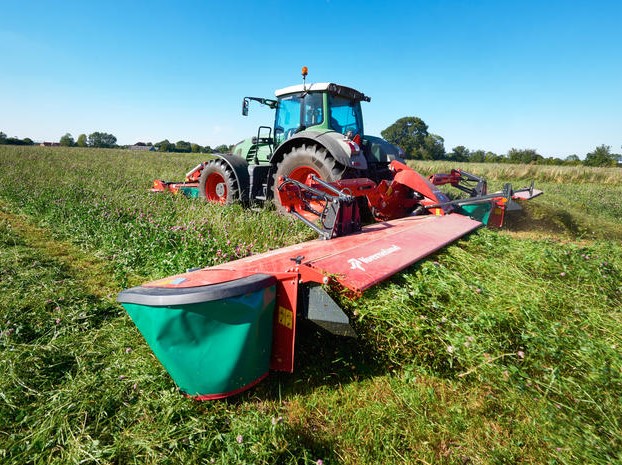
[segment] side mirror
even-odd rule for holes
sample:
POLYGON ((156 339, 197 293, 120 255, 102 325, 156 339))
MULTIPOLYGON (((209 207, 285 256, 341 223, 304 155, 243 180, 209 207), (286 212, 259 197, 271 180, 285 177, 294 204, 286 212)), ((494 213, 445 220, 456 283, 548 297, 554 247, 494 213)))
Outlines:
POLYGON ((242 114, 244 116, 248 116, 249 104, 249 100, 246 98, 243 99, 242 114))

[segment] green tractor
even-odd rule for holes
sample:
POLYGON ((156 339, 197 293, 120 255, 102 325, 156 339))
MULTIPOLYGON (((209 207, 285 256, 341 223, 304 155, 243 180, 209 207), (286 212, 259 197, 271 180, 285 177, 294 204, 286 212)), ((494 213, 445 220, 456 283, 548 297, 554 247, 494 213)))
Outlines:
POLYGON ((256 97, 243 97, 242 114, 247 116, 251 100, 275 110, 274 127, 260 126, 256 136, 242 141, 235 145, 231 154, 216 154, 214 159, 198 165, 186 175, 186 183, 175 183, 156 180, 152 190, 157 191, 169 190, 223 204, 235 202, 253 203, 277 198, 278 179, 285 177, 304 183, 310 173, 328 182, 354 178, 367 178, 379 183, 382 179, 391 180, 393 175, 389 169, 389 163, 393 160, 403 161, 404 151, 382 139, 366 135, 363 130, 363 116, 360 102, 369 102, 371 98, 352 88, 330 83, 305 84, 306 68, 303 68, 303 83, 275 91, 276 100, 256 97))
POLYGON ((187 175, 187 181, 198 181, 198 195, 211 202, 228 203, 239 201, 245 203, 277 199, 278 178, 285 177, 304 183, 308 176, 312 174, 328 182, 351 178, 368 178, 376 182, 392 179, 393 175, 388 167, 392 160, 403 161, 403 150, 378 137, 364 134, 361 102, 369 102, 370 98, 357 90, 333 83, 322 83, 306 84, 306 68, 303 68, 303 84, 286 87, 275 92, 276 100, 256 97, 244 97, 242 115, 248 115, 250 102, 254 101, 275 109, 274 127, 260 126, 256 136, 242 141, 235 145, 232 154, 215 154, 216 158, 198 166, 187 175))

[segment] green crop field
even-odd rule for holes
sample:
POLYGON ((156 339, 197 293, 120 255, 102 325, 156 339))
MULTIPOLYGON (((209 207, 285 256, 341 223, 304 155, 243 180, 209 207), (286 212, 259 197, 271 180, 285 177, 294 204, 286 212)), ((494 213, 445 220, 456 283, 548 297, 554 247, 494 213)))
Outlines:
MULTIPOLYGON (((129 286, 315 237, 306 227, 276 213, 275 208, 245 209, 238 205, 221 207, 178 196, 153 194, 147 190, 155 177, 174 181, 202 160, 200 155, 137 153, 131 151, 0 146, 0 462, 10 464, 126 463, 283 464, 622 464, 622 169, 493 165, 460 166, 488 178, 494 190, 509 180, 519 187, 533 180, 546 194, 532 201, 500 231, 480 229, 354 300, 335 295, 354 323, 358 339, 342 339, 308 328, 299 334, 295 373, 273 373, 255 388, 226 401, 198 402, 183 397, 115 299, 118 292, 129 286)), ((451 168, 447 163, 417 163, 414 167, 425 175, 451 168)))

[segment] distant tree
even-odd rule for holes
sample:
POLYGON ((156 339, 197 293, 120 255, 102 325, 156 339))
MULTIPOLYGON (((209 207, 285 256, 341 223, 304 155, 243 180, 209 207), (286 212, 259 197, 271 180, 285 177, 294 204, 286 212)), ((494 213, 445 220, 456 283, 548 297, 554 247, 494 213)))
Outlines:
POLYGON ((80 134, 76 142, 76 146, 79 147, 87 147, 88 143, 87 142, 87 138, 86 134, 80 134))
POLYGON ((188 153, 191 152, 191 144, 188 142, 180 140, 181 141, 176 142, 175 145, 175 151, 180 152, 188 153))
POLYGON ((164 140, 155 144, 155 147, 161 152, 167 152, 171 151, 171 144, 167 139, 164 140))
POLYGON ((563 164, 572 165, 579 165, 582 163, 580 159, 577 154, 573 154, 568 156, 563 160, 563 164))
POLYGON ((484 158, 484 162, 489 163, 497 163, 501 161, 502 161, 503 157, 502 156, 488 150, 485 154, 484 158))
POLYGON ((117 139, 114 135, 106 133, 98 132, 94 132, 88 136, 88 144, 90 147, 103 148, 111 148, 116 146, 117 139))
MULTIPOLYGON (((471 158, 471 154, 469 150, 464 146, 460 145, 452 149, 452 152, 447 154, 447 158, 450 160, 462 162, 463 161, 467 161, 471 158)), ((483 154, 482 156, 482 162, 483 160, 483 154)))
POLYGON ((229 146, 225 144, 222 144, 213 149, 216 154, 217 153, 229 153, 230 151, 230 146, 229 146))
POLYGON ((201 152, 204 153, 212 153, 213 151, 213 149, 208 145, 204 146, 203 145, 201 152))
POLYGON ((192 153, 199 153, 202 151, 202 147, 199 145, 195 143, 192 143, 191 145, 191 149, 192 153))
POLYGON ((68 147, 72 147, 75 143, 73 137, 70 133, 66 133, 65 135, 61 137, 59 142, 61 146, 68 147))
MULTIPOLYGON (((9 137, 4 140, 4 144, 11 145, 20 145, 18 146, 26 145, 30 145, 27 141, 20 139, 16 137, 9 137)), ((29 139, 26 139, 31 142, 33 142, 29 139)))
POLYGON ((34 145, 34 141, 31 140, 33 139, 31 139, 27 137, 23 139, 24 144, 27 145, 34 145))
MULTIPOLYGON (((429 134, 427 125, 420 117, 404 117, 399 119, 381 132, 382 137, 389 142, 402 148, 405 153, 407 158, 420 158, 424 153, 428 154, 427 150, 423 152, 417 153, 424 148, 426 144, 426 138, 429 134)), ((431 142, 433 146, 435 141, 428 141, 428 146, 431 142)))
POLYGON ((0 132, 0 145, 6 144, 6 141, 7 137, 5 133, 4 132, 0 132))
POLYGON ((537 163, 544 159, 543 157, 537 153, 535 149, 519 149, 513 148, 508 151, 507 158, 510 163, 524 164, 537 163))
POLYGON ((469 161, 472 162, 480 162, 478 163, 485 162, 486 151, 480 149, 476 150, 469 153, 469 161))
POLYGON ((445 159, 446 155, 444 147, 444 140, 441 136, 431 133, 424 137, 423 146, 417 149, 417 159, 432 160, 440 160, 445 159))
POLYGON ((562 165, 565 163, 564 162, 561 158, 557 157, 547 157, 540 161, 539 164, 548 165, 562 165))
POLYGON ((583 165, 590 166, 616 166, 618 159, 618 155, 611 153, 611 147, 603 144, 595 149, 594 151, 587 154, 583 165))

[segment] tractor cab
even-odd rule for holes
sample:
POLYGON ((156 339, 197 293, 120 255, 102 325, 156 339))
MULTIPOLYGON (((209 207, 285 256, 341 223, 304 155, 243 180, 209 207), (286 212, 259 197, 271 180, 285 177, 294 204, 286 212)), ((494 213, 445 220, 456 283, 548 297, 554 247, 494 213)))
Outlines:
POLYGON ((255 162, 257 164, 268 163, 273 153, 281 144, 302 131, 306 131, 322 134, 328 132, 335 132, 360 143, 363 137, 363 120, 360 102, 365 101, 369 102, 371 99, 355 89, 332 83, 314 83, 309 85, 303 84, 286 87, 275 92, 276 100, 253 97, 244 97, 242 114, 247 116, 250 101, 256 101, 276 110, 275 115, 274 128, 260 126, 256 137, 242 141, 234 147, 233 154, 246 158, 249 163, 255 162))
POLYGON ((304 85, 299 85, 277 90, 275 93, 278 99, 276 110, 274 131, 276 147, 295 134, 305 130, 320 132, 334 131, 352 138, 359 134, 359 140, 363 135, 363 121, 360 101, 370 101, 370 98, 353 89, 331 83, 316 83, 308 86, 304 85))

